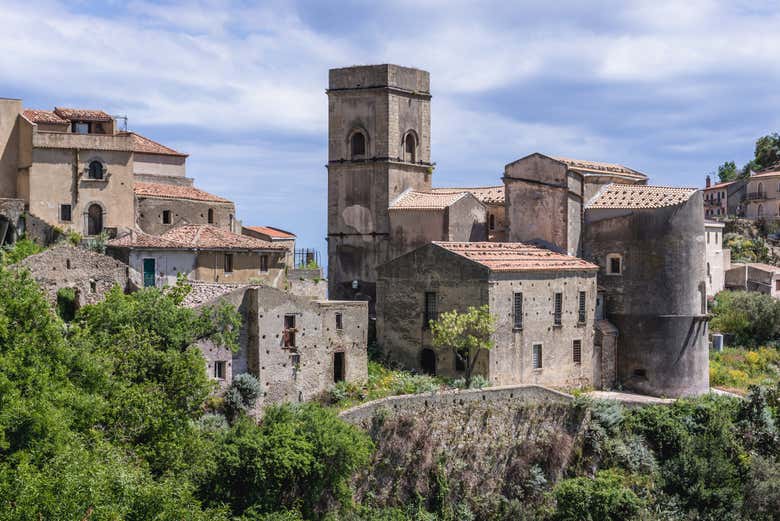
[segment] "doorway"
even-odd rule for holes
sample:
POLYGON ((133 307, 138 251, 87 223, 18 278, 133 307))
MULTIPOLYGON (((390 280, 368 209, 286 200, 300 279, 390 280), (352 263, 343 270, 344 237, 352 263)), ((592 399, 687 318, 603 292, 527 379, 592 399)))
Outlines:
POLYGON ((154 258, 144 258, 143 261, 143 283, 144 287, 154 287, 156 280, 156 262, 154 258))
POLYGON ((432 376, 436 376, 436 357, 435 353, 432 349, 426 348, 421 351, 421 368, 424 373, 432 376))
POLYGON ((95 203, 90 205, 87 212, 87 235, 92 236, 99 235, 103 230, 103 211, 101 206, 95 203))
POLYGON ((337 383, 345 380, 345 352, 335 352, 334 355, 334 366, 333 379, 335 383, 337 383))

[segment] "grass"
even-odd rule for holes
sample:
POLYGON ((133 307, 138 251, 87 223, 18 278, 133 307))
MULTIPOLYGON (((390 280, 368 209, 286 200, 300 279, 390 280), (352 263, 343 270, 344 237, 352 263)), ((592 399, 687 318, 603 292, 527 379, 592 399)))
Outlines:
POLYGON ((749 350, 738 348, 727 348, 720 352, 710 352, 710 382, 711 386, 745 395, 750 385, 775 385, 780 379, 780 350, 772 347, 762 347, 755 350, 749 350))

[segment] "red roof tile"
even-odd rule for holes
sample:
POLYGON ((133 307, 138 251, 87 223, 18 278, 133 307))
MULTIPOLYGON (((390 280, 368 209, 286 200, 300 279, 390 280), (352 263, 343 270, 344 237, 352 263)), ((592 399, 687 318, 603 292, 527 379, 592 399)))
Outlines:
POLYGON ((277 239, 292 239, 296 238, 296 235, 286 231, 277 228, 265 226, 245 226, 244 228, 251 230, 258 233, 264 234, 277 239))
POLYGON ((165 155, 187 157, 187 155, 165 146, 146 137, 134 132, 127 132, 132 138, 134 152, 150 154, 165 155))
POLYGON ((591 209, 640 209, 659 208, 678 205, 686 202, 698 190, 693 188, 670 187, 639 185, 609 184, 587 203, 586 208, 591 209))
POLYGON ((572 170, 580 171, 586 174, 606 175, 615 174, 628 177, 639 180, 647 180, 648 178, 645 174, 619 164, 599 162, 559 157, 552 157, 556 160, 566 164, 572 170))
POLYGON ((276 250, 285 249, 285 247, 271 242, 242 235, 236 234, 228 230, 210 225, 184 225, 170 230, 159 236, 138 232, 110 241, 108 246, 142 249, 192 249, 215 250, 276 250))
POLYGON ((452 192, 416 191, 411 189, 404 192, 390 204, 390 210, 438 210, 446 208, 468 194, 466 191, 452 192))
POLYGON ((69 123, 68 121, 59 117, 58 115, 51 111, 32 109, 27 109, 23 111, 23 115, 29 120, 34 123, 55 124, 60 124, 64 125, 69 123))
POLYGON ((722 182, 712 185, 710 187, 706 187, 702 190, 706 191, 723 188, 732 184, 736 182, 734 181, 730 181, 728 182, 722 182))
POLYGON ((450 188, 446 187, 434 188, 430 192, 443 194, 448 193, 458 193, 467 192, 473 195, 484 204, 489 205, 504 204, 505 195, 504 186, 499 186, 463 188, 450 188))
POLYGON ((72 121, 83 121, 106 122, 112 121, 113 118, 108 114, 101 110, 79 109, 55 107, 54 112, 61 118, 72 121))
POLYGON ((480 242, 433 242, 433 244, 484 266, 492 271, 511 272, 534 271, 568 271, 581 270, 594 271, 598 270, 598 266, 579 258, 560 253, 530 244, 520 243, 480 242))
POLYGON ((231 201, 207 192, 188 186, 184 186, 156 183, 135 182, 134 187, 134 192, 137 197, 157 198, 168 199, 181 199, 210 202, 227 203, 233 203, 231 201))

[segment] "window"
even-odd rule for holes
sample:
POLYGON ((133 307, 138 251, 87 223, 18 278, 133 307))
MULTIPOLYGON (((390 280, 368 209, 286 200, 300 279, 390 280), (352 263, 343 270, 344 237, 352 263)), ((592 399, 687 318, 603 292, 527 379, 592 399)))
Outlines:
POLYGON ((61 204, 60 209, 60 221, 65 222, 70 222, 72 218, 72 206, 69 204, 61 204))
POLYGON ((513 294, 513 325, 514 329, 522 329, 523 325, 523 295, 520 291, 513 294))
POLYGON ((542 369, 542 344, 533 344, 532 349, 532 363, 533 369, 537 370, 542 369))
POLYGON ((404 159, 406 162, 410 162, 414 163, 416 160, 416 141, 414 136, 411 132, 406 135, 404 145, 404 159))
POLYGON ((582 341, 578 339, 579 340, 573 340, 572 347, 572 357, 574 364, 581 365, 582 357, 582 341))
POLYGON ((582 324, 586 322, 586 291, 580 291, 578 301, 578 322, 582 324))
POLYGON ((424 322, 423 326, 425 329, 429 328, 430 321, 435 321, 438 319, 437 304, 437 294, 434 292, 425 292, 424 315, 424 322))
POLYGON ((208 209, 207 216, 207 221, 209 224, 213 224, 214 222, 214 210, 212 209, 208 209))
POLYGON ((295 347, 296 333, 295 318, 296 318, 294 314, 288 314, 284 316, 283 344, 284 347, 295 347))
POLYGON ((163 210, 162 215, 162 223, 165 224, 171 224, 171 211, 169 210, 163 210))
POLYGON ((89 206, 87 212, 87 233, 91 236, 99 235, 103 230, 103 209, 99 204, 95 203, 89 206))
POLYGON ((89 124, 84 122, 74 122, 73 125, 72 129, 74 133, 81 134, 88 134, 89 132, 89 124))
POLYGON ((341 312, 336 312, 335 317, 336 329, 339 330, 343 330, 343 316, 341 312))
POLYGON ((260 258, 260 271, 263 272, 267 272, 269 268, 269 259, 268 255, 261 255, 260 258))
POLYGON ((361 132, 355 132, 351 138, 351 154, 353 158, 366 155, 366 140, 364 134, 361 132))
POLYGON ((214 372, 213 376, 217 379, 224 380, 226 376, 226 365, 227 365, 226 361, 215 361, 213 366, 214 372))
POLYGON ((706 234, 707 242, 708 245, 710 242, 710 233, 709 230, 706 234))
POLYGON ((775 287, 776 291, 780 291, 780 279, 778 279, 774 282, 776 282, 775 287))
POLYGON ((336 352, 333 354, 334 360, 334 368, 333 379, 334 383, 342 382, 345 378, 345 352, 336 352))
POLYGON ((562 324, 562 305, 563 293, 554 293, 554 325, 559 326, 562 324))
POLYGON ((90 179, 99 180, 103 179, 104 170, 103 166, 101 162, 96 160, 94 160, 89 163, 88 170, 88 178, 90 179))
POLYGON ((607 275, 618 275, 622 274, 622 268, 623 270, 622 261, 622 256, 619 254, 608 254, 607 257, 607 275))
POLYGON ((96 281, 94 280, 90 280, 89 284, 90 286, 90 293, 96 293, 97 286, 96 285, 96 281))
POLYGON ((489 229, 491 230, 495 230, 495 216, 494 214, 490 214, 489 217, 489 229))
POLYGON ((229 230, 232 231, 233 231, 234 225, 234 218, 233 214, 229 214, 229 230))
POLYGON ((232 273, 233 271, 233 254, 225 254, 224 257, 224 273, 232 273))

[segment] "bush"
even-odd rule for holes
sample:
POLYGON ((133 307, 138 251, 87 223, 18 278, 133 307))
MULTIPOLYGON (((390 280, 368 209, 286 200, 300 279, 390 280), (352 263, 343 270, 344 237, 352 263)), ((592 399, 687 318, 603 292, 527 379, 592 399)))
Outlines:
POLYGON ((555 487, 553 494, 556 501, 556 510, 552 518, 557 521, 624 521, 636 519, 643 506, 643 501, 629 488, 624 486, 622 477, 616 472, 607 470, 598 472, 594 479, 583 477, 564 480, 555 487))
POLYGON ((733 335, 738 345, 753 346, 764 344, 771 341, 780 339, 780 302, 768 295, 754 292, 739 292, 723 291, 716 295, 711 324, 712 330, 733 335))
POLYGON ((12 245, 3 247, 0 256, 3 265, 10 265, 15 264, 27 257, 41 252, 45 249, 34 241, 23 237, 18 240, 12 245))
POLYGON ((56 300, 56 310, 59 317, 66 322, 71 322, 75 317, 77 307, 76 296, 76 292, 74 288, 66 287, 65 288, 61 288, 57 291, 56 300))
POLYGON ((762 347, 756 350, 747 350, 735 348, 727 348, 720 352, 710 352, 710 382, 712 386, 723 387, 745 392, 752 385, 765 385, 777 381, 780 376, 780 352, 775 348, 762 347))

